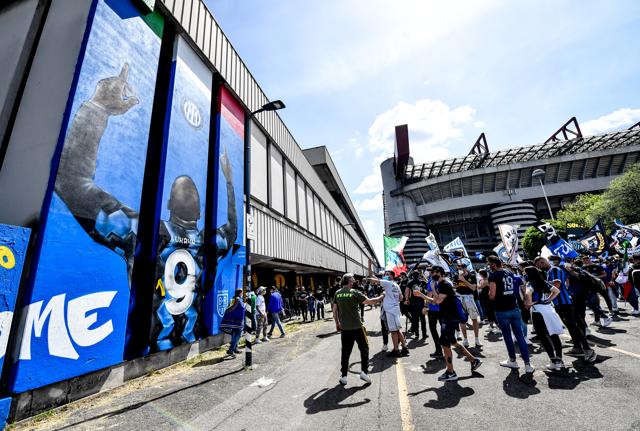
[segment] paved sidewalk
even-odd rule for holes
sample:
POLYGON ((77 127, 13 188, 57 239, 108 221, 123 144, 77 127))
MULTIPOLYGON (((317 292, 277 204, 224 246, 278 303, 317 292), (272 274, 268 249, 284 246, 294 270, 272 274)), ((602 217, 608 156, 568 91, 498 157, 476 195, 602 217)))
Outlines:
POLYGON ((533 378, 499 367, 497 363, 505 357, 506 350, 500 336, 489 334, 482 328, 484 347, 476 352, 486 361, 477 373, 470 374, 468 363, 459 358, 453 359, 460 378, 459 382, 441 383, 436 380, 445 365, 440 361, 425 361, 433 348, 431 341, 411 340, 411 357, 394 360, 381 352, 378 310, 365 312, 371 351, 371 386, 359 381, 358 351, 354 348, 348 386, 338 385, 340 340, 331 321, 308 323, 283 338, 254 347, 254 371, 243 371, 240 359, 220 362, 221 352, 214 352, 136 380, 107 393, 71 405, 33 421, 18 424, 15 429, 68 429, 91 430, 103 429, 204 430, 375 430, 440 428, 444 429, 543 430, 640 430, 638 387, 640 383, 640 320, 625 314, 609 328, 592 328, 600 359, 596 364, 585 364, 581 359, 564 356, 571 369, 561 373, 542 371, 547 357, 537 348, 533 350, 533 362, 537 369, 533 378))

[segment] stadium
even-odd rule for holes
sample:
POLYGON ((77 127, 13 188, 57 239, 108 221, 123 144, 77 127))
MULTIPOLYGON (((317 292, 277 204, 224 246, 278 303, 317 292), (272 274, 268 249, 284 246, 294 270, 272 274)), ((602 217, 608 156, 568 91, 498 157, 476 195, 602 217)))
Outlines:
POLYGON ((576 119, 572 118, 544 143, 490 152, 483 133, 467 156, 425 163, 414 162, 410 155, 407 125, 396 127, 395 156, 381 163, 385 228, 386 235, 409 237, 404 253, 408 263, 418 261, 427 248, 424 239, 431 230, 441 246, 460 236, 472 257, 476 252, 493 249, 499 241, 497 225, 504 224, 519 225, 520 235, 540 218, 548 218, 550 210, 554 214, 579 194, 604 191, 613 179, 622 174, 640 158, 640 123, 624 131, 597 136, 583 137, 576 119))

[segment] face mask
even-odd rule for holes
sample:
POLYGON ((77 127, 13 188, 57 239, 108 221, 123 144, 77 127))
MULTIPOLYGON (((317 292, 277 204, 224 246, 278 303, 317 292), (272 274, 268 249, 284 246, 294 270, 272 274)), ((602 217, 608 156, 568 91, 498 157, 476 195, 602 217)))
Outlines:
POLYGON ((387 275, 386 275, 382 278, 385 280, 390 281, 391 279, 391 277, 387 275))
POLYGON ((433 273, 432 278, 434 281, 438 281, 440 279, 440 275, 438 274, 434 274, 433 273))

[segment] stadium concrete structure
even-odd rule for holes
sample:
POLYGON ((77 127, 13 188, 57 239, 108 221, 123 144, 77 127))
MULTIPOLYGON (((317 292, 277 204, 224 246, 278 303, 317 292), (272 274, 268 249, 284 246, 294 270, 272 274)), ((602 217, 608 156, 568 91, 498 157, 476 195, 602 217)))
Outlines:
POLYGON ((550 217, 539 179, 531 176, 536 169, 544 170, 543 182, 553 214, 580 193, 604 191, 612 180, 623 173, 640 158, 640 129, 637 124, 628 130, 599 136, 583 137, 576 120, 572 119, 545 143, 490 152, 483 134, 469 155, 424 163, 413 162, 409 152, 408 132, 401 126, 396 128, 396 155, 381 163, 385 228, 386 235, 410 237, 404 252, 408 262, 418 261, 426 249, 425 237, 430 230, 442 246, 458 236, 462 239, 471 255, 493 249, 499 241, 497 225, 504 224, 519 225, 520 234, 539 219, 550 217), (575 132, 567 133, 570 122, 574 126, 575 132))

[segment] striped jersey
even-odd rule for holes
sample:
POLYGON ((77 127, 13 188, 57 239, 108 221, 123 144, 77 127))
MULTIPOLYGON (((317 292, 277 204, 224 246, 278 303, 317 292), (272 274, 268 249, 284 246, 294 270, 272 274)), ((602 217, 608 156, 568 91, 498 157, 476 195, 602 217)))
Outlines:
POLYGON ((563 305, 572 304, 572 300, 568 290, 567 281, 568 275, 567 271, 562 268, 555 266, 551 266, 547 273, 547 280, 552 283, 554 279, 560 280, 561 284, 559 289, 560 291, 557 297, 553 301, 555 305, 563 305))

